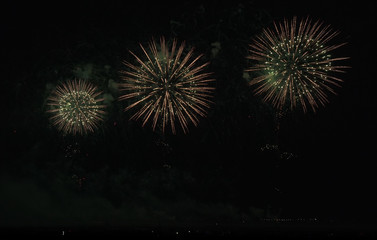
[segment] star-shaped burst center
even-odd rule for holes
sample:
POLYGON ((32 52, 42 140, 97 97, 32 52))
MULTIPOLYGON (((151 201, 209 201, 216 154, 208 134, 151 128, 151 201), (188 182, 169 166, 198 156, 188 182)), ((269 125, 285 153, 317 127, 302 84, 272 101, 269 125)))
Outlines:
POLYGON ((62 118, 66 120, 71 124, 76 124, 76 123, 84 125, 91 121, 97 113, 99 107, 96 103, 96 101, 88 92, 84 91, 73 91, 66 94, 62 95, 59 101, 59 114, 61 114, 62 118))

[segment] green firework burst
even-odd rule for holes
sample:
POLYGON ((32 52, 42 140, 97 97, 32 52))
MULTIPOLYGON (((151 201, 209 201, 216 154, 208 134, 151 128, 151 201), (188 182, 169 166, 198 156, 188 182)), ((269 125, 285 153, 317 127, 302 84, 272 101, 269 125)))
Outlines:
POLYGON ((296 16, 290 22, 286 20, 282 23, 274 23, 274 29, 264 29, 261 35, 254 38, 249 50, 250 54, 247 58, 254 61, 254 65, 246 70, 257 72, 258 76, 251 81, 249 85, 255 85, 255 95, 263 95, 263 100, 267 102, 271 102, 276 109, 281 109, 289 104, 292 111, 299 104, 306 113, 308 104, 312 109, 315 112, 319 105, 325 105, 328 101, 327 93, 337 94, 333 88, 335 86, 339 87, 342 80, 334 75, 337 72, 342 72, 348 66, 341 66, 334 64, 338 61, 347 59, 347 57, 335 58, 329 53, 345 44, 329 45, 329 41, 333 39, 339 33, 331 30, 329 25, 325 26, 319 21, 313 23, 309 18, 297 22, 296 16))
POLYGON ((98 126, 103 119, 105 113, 102 109, 106 106, 99 104, 105 99, 97 97, 101 94, 96 87, 89 83, 81 80, 75 80, 71 81, 68 81, 57 86, 48 99, 48 104, 51 108, 47 111, 53 115, 49 118, 58 129, 66 134, 71 134, 75 135, 78 134, 83 135, 89 132, 93 132, 98 126))

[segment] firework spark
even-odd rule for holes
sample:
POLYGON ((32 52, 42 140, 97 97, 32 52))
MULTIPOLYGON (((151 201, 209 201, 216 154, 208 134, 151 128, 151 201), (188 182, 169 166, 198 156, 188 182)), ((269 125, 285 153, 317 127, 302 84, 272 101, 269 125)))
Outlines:
POLYGON ((198 61, 202 56, 202 54, 193 59, 193 49, 190 49, 187 54, 184 54, 185 46, 183 42, 177 50, 177 41, 173 39, 171 50, 163 37, 161 38, 159 47, 153 39, 149 44, 148 50, 139 44, 145 56, 143 60, 131 51, 130 52, 135 58, 138 64, 134 65, 128 62, 122 62, 130 69, 127 71, 122 71, 124 83, 120 84, 122 90, 127 92, 118 99, 120 100, 132 99, 133 102, 124 110, 126 111, 134 107, 139 108, 131 118, 137 120, 142 117, 143 126, 150 120, 152 121, 153 131, 158 124, 161 128, 163 133, 169 124, 174 135, 176 132, 175 122, 177 118, 184 133, 188 133, 188 125, 191 121, 196 127, 199 121, 199 116, 203 118, 206 114, 211 102, 209 99, 214 89, 208 84, 215 80, 210 78, 211 73, 202 72, 209 62, 199 65, 198 61))
POLYGON ((335 86, 339 87, 341 80, 332 73, 340 72, 344 73, 343 69, 348 66, 336 66, 334 63, 338 61, 348 59, 347 57, 335 58, 328 53, 346 44, 328 45, 328 42, 338 35, 338 32, 332 30, 329 25, 325 26, 319 21, 313 23, 309 18, 304 19, 298 22, 295 16, 290 22, 286 20, 282 23, 274 23, 274 29, 264 29, 262 34, 254 38, 253 42, 250 46, 250 54, 247 58, 254 61, 256 64, 245 71, 257 72, 260 75, 250 81, 250 85, 256 85, 255 95, 263 95, 263 100, 267 102, 271 102, 274 107, 281 110, 286 104, 290 104, 291 111, 300 104, 305 113, 307 110, 307 104, 311 106, 314 113, 321 103, 323 107, 328 101, 327 92, 336 93, 333 88, 335 86))
POLYGON ((102 109, 106 106, 98 104, 104 100, 103 98, 97 98, 101 93, 90 83, 80 80, 76 80, 72 81, 68 81, 57 86, 48 99, 50 108, 49 112, 54 115, 50 118, 53 123, 58 129, 66 134, 71 134, 75 135, 78 134, 82 135, 88 133, 89 131, 93 132, 98 126, 99 122, 103 121, 104 112, 102 109))

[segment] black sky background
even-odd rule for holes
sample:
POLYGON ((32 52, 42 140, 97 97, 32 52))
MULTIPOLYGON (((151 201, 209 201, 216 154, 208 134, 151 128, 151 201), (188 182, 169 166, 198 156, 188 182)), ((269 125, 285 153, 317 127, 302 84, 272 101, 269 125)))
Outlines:
MULTIPOLYGON (((202 221, 211 225, 218 220, 218 205, 230 206, 239 210, 224 214, 224 222, 240 225, 242 213, 253 223, 251 207, 265 211, 258 219, 269 217, 266 209, 271 208, 272 215, 282 218, 316 218, 325 223, 373 225, 377 224, 376 169, 376 73, 376 4, 372 1, 301 1, 184 1, 168 3, 140 1, 90 2, 70 4, 63 2, 40 4, 9 1, 1 6, 1 50, 4 73, 1 82, 3 102, 1 133, 3 152, 0 171, 2 179, 0 195, 3 200, 0 222, 1 226, 33 226, 34 217, 40 219, 40 226, 45 226, 48 219, 60 226, 80 225, 79 220, 70 222, 68 214, 62 218, 60 206, 79 213, 79 206, 97 205, 92 200, 97 199, 113 211, 123 209, 126 215, 134 210, 124 210, 125 202, 148 198, 145 209, 154 208, 153 202, 160 202, 167 215, 186 216, 178 211, 185 198, 193 205, 193 209, 213 209, 202 216, 193 214, 174 223, 202 221), (149 127, 141 128, 141 123, 128 121, 128 115, 122 111, 123 103, 114 101, 103 129, 100 133, 78 139, 61 137, 49 123, 45 103, 50 88, 59 81, 85 74, 85 67, 90 68, 89 74, 104 91, 116 95, 108 86, 109 79, 120 83, 118 71, 122 69, 121 60, 130 57, 128 49, 137 50, 137 44, 160 36, 175 37, 202 52, 211 63, 209 68, 217 79, 215 101, 207 119, 203 119, 198 128, 191 127, 189 134, 166 135, 163 139, 149 127), (330 96, 330 103, 315 113, 291 112, 282 118, 280 135, 273 134, 274 118, 273 110, 254 96, 242 77, 242 70, 246 67, 247 41, 264 27, 271 26, 272 21, 295 16, 304 17, 309 15, 314 19, 320 19, 341 31, 336 40, 349 43, 337 51, 337 55, 351 57, 344 63, 351 67, 341 77, 344 81, 336 96, 330 96), (63 157, 68 145, 80 143, 80 154, 71 158, 63 157), (154 192, 149 197, 129 197, 126 192, 142 193, 144 180, 148 182, 146 191, 154 192), (67 199, 55 196, 57 179, 61 176, 60 187, 71 194, 67 199), (73 179, 73 175, 86 177, 86 190, 81 189, 73 179), (221 49, 217 58, 211 58, 214 42, 221 42, 221 49), (279 151, 261 151, 267 144, 279 144, 279 151), (172 189, 152 185, 153 181, 167 183, 172 189), (293 158, 285 159, 277 157, 281 153, 292 153, 293 158), (46 206, 34 207, 41 198, 46 199, 46 206), (115 181, 115 177, 129 181, 129 185, 115 181), (177 202, 169 213, 164 206, 177 202), (61 205, 53 202, 58 198, 63 199, 61 205), (150 200, 158 195, 160 200, 150 200), (101 170, 104 176, 100 179, 101 170)), ((110 225, 123 225, 123 219, 108 221, 113 215, 99 212, 88 207, 82 207, 82 215, 93 216, 110 225)), ((147 213, 138 220, 148 226, 150 217, 147 213)), ((82 217, 82 222, 92 225, 90 218, 82 217)), ((163 225, 166 218, 160 216, 163 225)))

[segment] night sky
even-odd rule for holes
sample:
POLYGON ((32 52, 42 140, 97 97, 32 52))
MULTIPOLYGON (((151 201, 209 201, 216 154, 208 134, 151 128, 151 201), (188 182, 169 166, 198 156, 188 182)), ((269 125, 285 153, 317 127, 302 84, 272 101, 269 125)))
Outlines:
POLYGON ((340 235, 355 236, 374 234, 377 226, 376 99, 376 52, 377 7, 374 1, 314 1, 302 3, 290 1, 182 1, 173 2, 147 1, 111 1, 68 4, 63 1, 46 4, 24 3, 13 1, 2 2, 0 38, 3 74, 1 78, 2 102, 0 189, 0 229, 3 234, 69 235, 93 233, 176 237, 215 236, 314 234, 331 237, 340 235), (333 41, 348 43, 333 52, 338 57, 351 57, 342 64, 352 67, 337 76, 344 80, 336 95, 329 95, 330 103, 315 112, 287 111, 280 120, 279 132, 274 131, 278 120, 273 107, 254 94, 243 74, 249 63, 246 58, 251 38, 273 23, 294 16, 319 19, 341 32, 333 41), (129 51, 140 52, 139 43, 145 44, 153 38, 161 37, 185 42, 211 64, 207 68, 216 80, 214 98, 206 118, 201 118, 198 127, 190 125, 188 135, 179 130, 176 135, 152 130, 151 123, 143 127, 141 121, 130 121, 131 112, 124 112, 126 102, 116 100, 120 94, 117 84, 121 82, 120 71, 125 69, 122 60, 134 61, 129 51), (82 136, 63 136, 49 121, 47 98, 59 82, 74 78, 89 80, 104 93, 107 114, 105 120, 95 132, 82 136))

